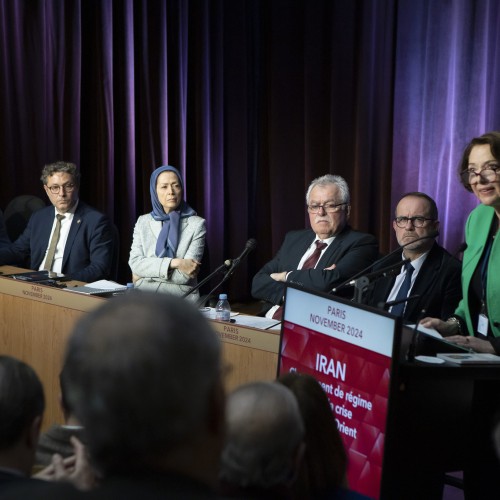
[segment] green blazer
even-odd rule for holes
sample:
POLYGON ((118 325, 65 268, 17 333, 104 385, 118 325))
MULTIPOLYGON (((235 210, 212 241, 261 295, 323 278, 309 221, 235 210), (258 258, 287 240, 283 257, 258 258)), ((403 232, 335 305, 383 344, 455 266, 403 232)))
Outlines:
MULTIPOLYGON (((469 333, 473 336, 477 326, 472 324, 468 298, 471 280, 486 245, 492 222, 496 216, 494 208, 479 204, 471 213, 468 218, 465 229, 465 234, 467 246, 463 256, 462 273, 462 299, 454 313, 465 320, 469 333)), ((486 296, 490 326, 495 337, 500 337, 500 235, 494 239, 487 271, 487 285, 486 296)))

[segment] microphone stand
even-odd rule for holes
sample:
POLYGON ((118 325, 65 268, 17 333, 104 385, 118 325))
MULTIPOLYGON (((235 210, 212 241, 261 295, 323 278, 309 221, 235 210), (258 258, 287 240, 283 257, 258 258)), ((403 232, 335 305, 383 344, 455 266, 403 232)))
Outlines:
POLYGON ((423 240, 436 238, 440 233, 435 233, 430 235, 415 239, 406 243, 402 245, 397 248, 373 263, 369 265, 331 290, 330 294, 331 293, 335 293, 347 286, 353 281, 362 276, 376 265, 379 265, 385 262, 393 256, 393 255, 403 251, 406 246, 410 245, 423 240))
POLYGON ((210 299, 213 295, 216 290, 224 283, 225 283, 232 273, 228 271, 227 271, 224 276, 222 280, 206 295, 200 298, 201 299, 197 302, 197 306, 200 307, 204 305, 206 301, 210 299))
POLYGON ((354 280, 354 289, 353 302, 360 304, 362 303, 362 300, 364 292, 370 283, 370 279, 366 275, 358 278, 354 280))
POLYGON ((395 305, 419 298, 420 298, 420 294, 415 294, 404 298, 387 302, 379 302, 377 306, 380 309, 384 309, 384 311, 386 307, 390 307, 395 305))
POLYGON ((185 298, 196 291, 209 281, 217 274, 223 271, 223 269, 228 267, 225 261, 222 265, 217 268, 195 286, 192 288, 187 292, 182 295, 182 298, 185 298))
POLYGON ((231 277, 235 270, 249 253, 255 248, 256 244, 256 240, 252 238, 246 242, 245 247, 243 251, 240 256, 232 260, 226 260, 222 266, 221 266, 212 273, 196 287, 187 294, 185 296, 197 289, 203 284, 214 276, 217 272, 221 271, 225 268, 228 268, 224 275, 223 279, 205 296, 199 299, 197 302, 198 307, 201 307, 213 294, 217 288, 218 288, 231 277))
POLYGON ((354 287, 354 294, 353 301, 357 303, 362 303, 363 294, 366 289, 372 280, 380 277, 389 275, 406 264, 406 263, 411 261, 407 258, 394 264, 385 267, 377 271, 360 277, 350 281, 348 284, 352 284, 354 287))
POLYGON ((225 267, 229 267, 225 273, 221 281, 205 296, 200 299, 197 303, 198 307, 200 307, 212 296, 214 292, 228 280, 233 274, 236 268, 238 267, 242 260, 242 258, 238 258, 231 261, 226 261, 224 264, 225 267), (231 262, 229 266, 228 262, 231 262))

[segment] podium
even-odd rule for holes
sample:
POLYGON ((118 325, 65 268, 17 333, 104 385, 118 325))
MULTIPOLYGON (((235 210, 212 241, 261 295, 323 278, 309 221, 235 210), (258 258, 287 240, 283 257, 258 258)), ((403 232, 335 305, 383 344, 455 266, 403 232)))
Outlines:
MULTIPOLYGON (((79 317, 103 304, 107 299, 99 297, 68 292, 63 289, 8 278, 0 276, 0 353, 13 356, 24 361, 34 368, 43 383, 46 401, 46 406, 43 429, 54 423, 63 423, 63 416, 59 406, 59 376, 67 339, 79 317)), ((210 321, 222 342, 223 359, 230 369, 225 380, 227 391, 240 384, 255 380, 273 380, 276 376, 279 341, 279 332, 263 330, 240 325, 210 321)), ((0 271, 5 275, 25 271, 11 266, 1 266, 0 271)), ((78 284, 69 281, 68 286, 78 284)))
POLYGON ((327 394, 349 457, 348 480, 351 489, 372 498, 416 500, 441 499, 445 471, 465 470, 477 478, 476 486, 489 481, 481 469, 496 472, 489 478, 490 485, 500 470, 500 465, 495 457, 491 435, 496 414, 500 408, 500 365, 474 365, 462 366, 449 363, 433 364, 418 361, 418 355, 432 356, 439 352, 450 352, 458 348, 443 340, 437 339, 401 325, 401 320, 385 312, 328 295, 304 290, 289 284, 286 289, 282 336, 278 364, 280 374, 292 371, 308 373, 318 380, 327 394), (407 360, 407 353, 415 350, 417 361, 407 360))

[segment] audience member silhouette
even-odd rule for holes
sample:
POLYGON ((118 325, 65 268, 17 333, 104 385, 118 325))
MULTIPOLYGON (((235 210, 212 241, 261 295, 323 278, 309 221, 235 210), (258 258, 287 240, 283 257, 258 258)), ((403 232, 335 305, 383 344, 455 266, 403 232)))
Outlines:
MULTIPOLYGON (((81 319, 70 336, 64 362, 67 377, 66 394, 70 406, 85 429, 90 456, 104 477, 99 486, 87 494, 87 498, 101 499, 206 498, 215 498, 220 454, 224 436, 224 415, 225 399, 222 381, 220 345, 217 335, 195 307, 187 301, 173 295, 144 292, 114 298, 81 319)), ((78 492, 62 495, 54 488, 54 498, 79 498, 78 492)))
POLYGON ((66 374, 67 370, 63 367, 59 377, 60 385, 60 403, 64 418, 64 424, 53 424, 45 433, 41 435, 37 446, 35 462, 37 466, 46 466, 51 464, 53 455, 57 453, 65 459, 75 454, 74 446, 71 441, 72 436, 77 437, 80 442, 85 443, 84 430, 80 423, 76 417, 68 402, 66 394, 67 390, 66 374))
POLYGON ((335 498, 346 484, 346 477, 347 457, 341 437, 337 429, 336 422, 327 397, 319 383, 310 375, 294 373, 289 373, 279 377, 278 382, 289 388, 296 397, 305 428, 305 453, 299 472, 297 480, 293 487, 295 498, 305 499, 312 498, 335 498))
POLYGON ((222 453, 220 478, 221 494, 226 497, 239 498, 256 498, 289 499, 292 493, 291 487, 295 479, 304 449, 303 439, 304 429, 297 402, 291 391, 282 385, 274 382, 256 382, 241 386, 229 395, 226 410, 227 435, 225 445, 222 453))
POLYGON ((36 447, 38 440, 45 405, 43 389, 40 380, 32 368, 25 363, 12 357, 3 355, 0 358, 0 491, 4 490, 6 486, 16 483, 28 481, 34 463, 36 447))

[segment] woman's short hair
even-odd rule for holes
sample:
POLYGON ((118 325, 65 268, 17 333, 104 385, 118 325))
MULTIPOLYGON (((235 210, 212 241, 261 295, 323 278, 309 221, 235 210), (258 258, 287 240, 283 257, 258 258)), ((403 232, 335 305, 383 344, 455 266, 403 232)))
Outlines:
POLYGON ((493 157, 500 162, 500 132, 496 131, 492 131, 472 139, 465 148, 458 167, 458 173, 460 181, 467 190, 472 192, 472 189, 469 183, 463 180, 462 173, 468 169, 469 159, 470 154, 473 147, 479 145, 489 144, 493 157))

